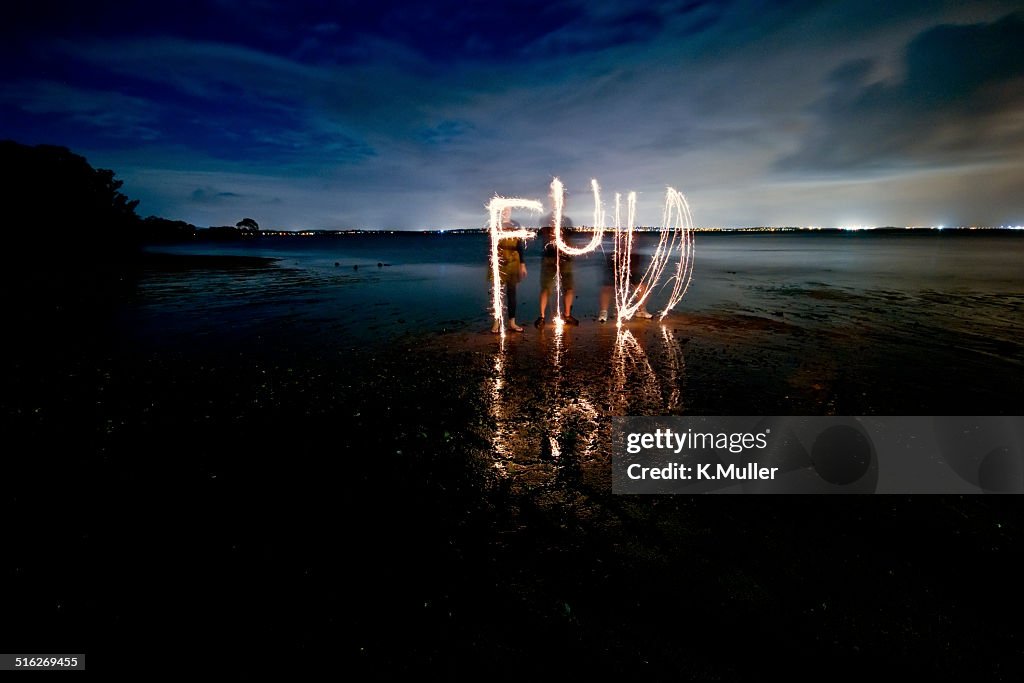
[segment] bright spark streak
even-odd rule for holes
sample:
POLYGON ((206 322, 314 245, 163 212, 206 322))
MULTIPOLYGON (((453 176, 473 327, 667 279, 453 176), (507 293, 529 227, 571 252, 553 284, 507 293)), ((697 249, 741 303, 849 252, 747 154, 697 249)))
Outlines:
POLYGON ((554 232, 555 242, 559 251, 566 254, 576 256, 585 254, 596 250, 600 245, 603 236, 604 222, 604 213, 602 209, 600 198, 600 188, 595 178, 591 181, 595 204, 593 234, 589 243, 582 247, 573 247, 564 241, 561 229, 562 215, 564 200, 564 187, 559 179, 555 178, 551 185, 551 192, 555 207, 555 219, 554 232))
MULTIPOLYGON (((668 270, 671 274, 661 288, 671 285, 667 302, 658 315, 661 321, 684 297, 692 281, 695 251, 692 214, 685 196, 670 187, 667 188, 659 239, 649 264, 637 283, 631 283, 631 263, 634 239, 636 208, 636 192, 630 192, 627 196, 625 227, 621 218, 621 195, 616 192, 613 260, 615 301, 617 312, 616 326, 620 328, 644 306, 668 270), (670 270, 669 263, 676 257, 675 265, 670 270)), ((565 242, 562 231, 565 191, 563 183, 556 176, 550 184, 553 213, 553 241, 556 250, 555 265, 555 327, 560 330, 564 322, 561 316, 562 285, 561 278, 561 254, 576 256, 593 252, 600 246, 606 225, 606 218, 600 195, 600 186, 595 178, 591 182, 594 201, 593 235, 586 246, 574 247, 565 242)), ((498 244, 501 239, 521 238, 530 239, 535 235, 529 230, 502 230, 502 212, 514 208, 543 211, 541 202, 516 198, 503 198, 495 196, 489 204, 491 244, 491 261, 493 293, 492 309, 503 339, 505 335, 502 312, 498 244)))
POLYGON ((502 216, 505 211, 510 211, 515 208, 520 208, 539 212, 543 212, 543 206, 539 201, 516 198, 504 198, 496 196, 488 203, 491 256, 490 254, 492 281, 492 308, 494 319, 498 322, 502 340, 505 336, 505 329, 502 312, 502 290, 500 280, 498 247, 501 239, 530 239, 534 237, 534 232, 525 229, 515 230, 502 229, 502 216))
POLYGON ((620 218, 621 203, 617 195, 615 226, 615 288, 618 326, 632 318, 646 302, 663 276, 674 256, 679 255, 673 273, 662 288, 672 283, 668 301, 659 314, 659 321, 683 298, 691 282, 694 262, 694 239, 692 215, 685 197, 673 188, 667 188, 663 214, 663 225, 650 263, 638 282, 631 287, 630 277, 636 202, 636 192, 629 193, 627 201, 627 221, 624 232, 620 218))
POLYGON ((553 204, 553 228, 556 246, 555 261, 555 316, 554 320, 556 328, 560 331, 563 323, 560 310, 561 302, 561 256, 558 252, 557 245, 561 237, 561 226, 564 201, 564 186, 557 177, 552 180, 550 194, 553 204))
MULTIPOLYGON (((562 182, 557 177, 552 180, 550 194, 553 205, 553 223, 554 243, 558 252, 574 256, 586 254, 596 250, 600 245, 603 237, 605 217, 600 198, 600 189, 596 179, 592 179, 591 183, 595 202, 593 226, 593 234, 589 243, 582 247, 573 247, 564 240, 562 233, 562 222, 565 190, 562 182)), ((556 287, 555 318, 556 324, 561 318, 561 258, 556 254, 556 287)))
POLYGON ((668 188, 666 201, 667 205, 671 203, 675 216, 675 222, 671 223, 666 219, 665 226, 666 231, 672 225, 673 239, 679 238, 672 244, 677 246, 680 255, 674 275, 670 279, 672 286, 668 301, 659 316, 659 320, 663 320, 670 310, 675 307, 683 297, 688 289, 692 279, 694 263, 694 236, 692 215, 686 197, 672 188, 668 188))
MULTIPOLYGON (((621 327, 623 321, 630 319, 644 301, 643 297, 631 306, 630 285, 630 263, 632 255, 635 214, 636 193, 631 191, 627 197, 627 216, 626 231, 622 232, 621 209, 621 195, 616 192, 614 244, 613 259, 616 307, 617 311, 617 327, 621 327)), ((639 286, 634 294, 640 293, 639 286)))

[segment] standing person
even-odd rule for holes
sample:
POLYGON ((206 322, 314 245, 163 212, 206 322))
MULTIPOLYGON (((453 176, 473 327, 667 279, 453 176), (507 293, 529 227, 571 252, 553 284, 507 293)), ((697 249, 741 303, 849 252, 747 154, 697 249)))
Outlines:
MULTIPOLYGON (((573 261, 572 256, 559 251, 555 242, 554 225, 554 214, 549 214, 540 235, 543 246, 542 255, 539 304, 540 314, 534 324, 538 329, 546 323, 546 312, 549 295, 555 285, 556 271, 560 272, 565 313, 564 322, 571 325, 579 325, 579 321, 571 314, 574 297, 573 261)), ((563 225, 571 228, 572 222, 568 217, 563 216, 563 225)))
MULTIPOLYGON (((523 332, 524 328, 516 323, 517 296, 517 285, 527 274, 527 268, 525 262, 525 253, 526 245, 525 240, 518 238, 508 238, 498 241, 498 248, 499 286, 504 287, 509 321, 509 329, 515 332, 523 332)), ((502 229, 514 230, 520 227, 519 223, 511 220, 511 209, 505 209, 502 214, 502 229)), ((501 330, 501 321, 496 317, 492 326, 492 333, 498 334, 501 330)))
MULTIPOLYGON (((609 307, 612 297, 616 273, 616 259, 620 257, 615 253, 614 248, 607 253, 602 286, 599 297, 599 311, 598 322, 607 323, 609 307)), ((636 285, 643 276, 642 259, 635 252, 630 255, 629 271, 630 285, 636 285)), ((649 319, 654 316, 647 311, 646 300, 634 314, 638 318, 649 319)), ((642 284, 637 292, 638 296, 644 296, 645 290, 642 284)))

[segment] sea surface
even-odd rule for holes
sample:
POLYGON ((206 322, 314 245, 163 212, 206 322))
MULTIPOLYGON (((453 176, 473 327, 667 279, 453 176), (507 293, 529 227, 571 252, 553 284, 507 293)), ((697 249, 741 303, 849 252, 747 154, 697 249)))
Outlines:
MULTIPOLYGON (((1021 367, 1024 349, 1024 233, 942 233, 701 233, 696 235, 696 261, 690 290, 675 310, 678 315, 731 316, 778 321, 806 330, 869 335, 927 354, 930 344, 955 344, 1021 367)), ((329 237, 269 237, 230 243, 202 242, 151 249, 165 253, 255 256, 276 259, 271 267, 148 268, 143 274, 135 301, 126 312, 127 327, 138 340, 160 345, 197 342, 233 344, 276 337, 318 345, 340 337, 355 341, 381 341, 419 332, 486 330, 489 324, 488 236, 477 234, 384 233, 329 237)), ((575 258, 576 300, 573 314, 587 325, 596 325, 604 253, 575 258)), ((538 316, 540 246, 531 240, 527 252, 528 277, 519 287, 518 321, 529 324, 538 316)), ((641 234, 637 251, 649 254, 656 237, 641 234)), ((663 296, 655 293, 653 311, 663 296)))

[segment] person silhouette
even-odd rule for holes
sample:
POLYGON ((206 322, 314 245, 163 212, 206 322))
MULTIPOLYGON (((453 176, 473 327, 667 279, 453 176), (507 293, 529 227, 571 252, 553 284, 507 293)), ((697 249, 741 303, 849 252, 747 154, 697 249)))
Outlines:
MULTIPOLYGON (((526 241, 520 238, 505 238, 498 241, 498 253, 499 287, 504 287, 507 313, 509 318, 509 329, 515 332, 523 332, 523 327, 517 324, 516 320, 517 298, 517 285, 527 274, 527 267, 525 261, 526 241)), ((502 213, 502 229, 509 230, 515 230, 521 227, 519 223, 511 220, 511 209, 505 209, 502 213)), ((501 320, 496 315, 491 331, 496 334, 501 331, 501 320)))
MULTIPOLYGON (((540 276, 539 315, 534 324, 538 329, 545 324, 548 300, 551 291, 555 285, 556 273, 560 273, 563 296, 563 304, 565 311, 564 322, 571 325, 579 325, 579 321, 571 314, 575 294, 572 256, 559 250, 555 241, 554 214, 548 214, 540 233, 542 248, 541 271, 540 276)), ((572 221, 566 216, 562 216, 563 227, 572 227, 572 221)))
MULTIPOLYGON (((599 311, 598 322, 604 323, 608 321, 608 313, 614 286, 618 259, 624 257, 616 253, 614 249, 607 252, 602 285, 599 296, 599 311)), ((630 285, 635 286, 640 282, 644 272, 644 265, 643 260, 634 248, 630 256, 629 273, 630 285)), ((654 316, 647 310, 646 299, 634 314, 636 318, 649 319, 654 316)), ((641 283, 637 290, 637 296, 643 297, 647 287, 641 283)))

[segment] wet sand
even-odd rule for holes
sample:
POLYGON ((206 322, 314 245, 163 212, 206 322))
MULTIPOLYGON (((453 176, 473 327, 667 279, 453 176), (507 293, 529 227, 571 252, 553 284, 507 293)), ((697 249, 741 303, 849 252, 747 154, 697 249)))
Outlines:
POLYGON ((1011 599, 1022 567, 1017 497, 630 497, 610 495, 607 438, 609 416, 633 414, 1020 414, 1021 378, 1010 363, 941 339, 921 338, 920 351, 893 358, 885 332, 794 324, 786 316, 682 313, 662 324, 630 322, 627 336, 586 319, 581 327, 494 338, 482 316, 444 334, 412 330, 380 344, 294 332, 274 320, 240 343, 140 345, 55 318, 36 331, 44 339, 76 330, 78 344, 54 347, 28 344, 10 360, 3 409, 8 435, 27 446, 7 460, 4 495, 11 550, 3 564, 14 649, 41 642, 91 654, 90 667, 118 669, 158 642, 189 650, 217 670, 246 657, 271 668, 326 655, 346 671, 368 678, 422 675, 502 679, 620 674, 658 678, 760 677, 769 661, 803 674, 897 669, 957 678, 1002 675, 1019 666, 1022 642, 1011 599))

